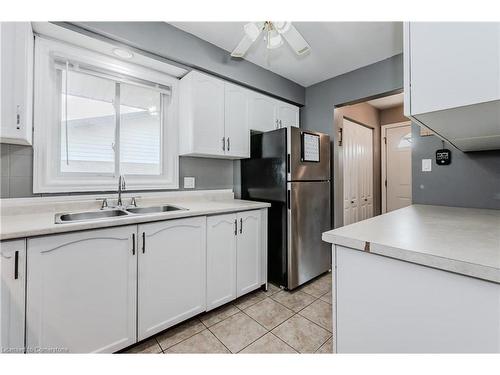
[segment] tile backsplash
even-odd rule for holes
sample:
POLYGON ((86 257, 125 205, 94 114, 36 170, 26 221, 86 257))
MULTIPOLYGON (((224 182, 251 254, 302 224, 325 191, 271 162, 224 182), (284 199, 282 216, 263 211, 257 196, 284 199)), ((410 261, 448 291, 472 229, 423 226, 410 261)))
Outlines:
POLYGON ((5 144, 0 144, 0 156, 1 174, 0 179, 1 183, 0 188, 0 198, 8 198, 29 197, 33 196, 32 190, 33 172, 33 150, 31 146, 25 146, 5 144))

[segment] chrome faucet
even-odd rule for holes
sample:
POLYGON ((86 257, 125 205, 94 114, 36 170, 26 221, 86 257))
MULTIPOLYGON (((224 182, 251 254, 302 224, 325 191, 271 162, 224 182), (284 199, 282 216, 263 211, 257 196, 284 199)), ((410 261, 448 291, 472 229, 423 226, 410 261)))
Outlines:
POLYGON ((118 196, 117 205, 118 207, 122 207, 123 206, 122 201, 122 191, 125 191, 126 187, 125 179, 123 175, 121 175, 119 176, 118 185, 118 196))

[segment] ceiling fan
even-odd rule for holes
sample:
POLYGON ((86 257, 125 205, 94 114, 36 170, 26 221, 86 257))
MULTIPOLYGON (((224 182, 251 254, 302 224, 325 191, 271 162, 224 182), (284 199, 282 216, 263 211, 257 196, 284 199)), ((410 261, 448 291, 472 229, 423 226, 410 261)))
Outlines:
POLYGON ((290 22, 264 21, 266 22, 251 22, 244 25, 244 36, 232 53, 231 56, 240 58, 244 56, 251 46, 263 33, 267 49, 274 49, 280 47, 283 43, 283 39, 287 41, 287 42, 297 55, 303 55, 309 52, 311 48, 302 36, 290 22))

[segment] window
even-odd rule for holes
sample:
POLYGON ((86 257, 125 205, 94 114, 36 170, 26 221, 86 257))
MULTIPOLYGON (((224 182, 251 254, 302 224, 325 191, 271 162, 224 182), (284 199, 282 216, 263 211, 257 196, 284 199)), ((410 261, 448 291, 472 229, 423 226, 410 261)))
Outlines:
POLYGON ((128 189, 165 189, 178 187, 178 164, 176 110, 177 80, 165 74, 121 61, 86 50, 37 37, 35 44, 35 80, 38 84, 35 93, 34 192, 56 192, 116 190, 116 178, 121 174, 126 176, 128 189))

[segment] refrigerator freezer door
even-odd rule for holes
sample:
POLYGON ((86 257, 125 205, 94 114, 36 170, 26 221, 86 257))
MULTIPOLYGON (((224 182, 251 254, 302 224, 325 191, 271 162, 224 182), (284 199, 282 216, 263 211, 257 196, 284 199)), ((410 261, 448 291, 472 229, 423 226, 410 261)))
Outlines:
POLYGON ((288 268, 287 272, 288 282, 288 289, 293 289, 317 276, 331 268, 331 249, 328 243, 321 241, 322 233, 331 229, 330 204, 330 181, 321 181, 317 182, 292 182, 287 184, 290 191, 290 203, 288 211, 288 268))
POLYGON ((330 180, 330 138, 327 134, 304 130, 295 127, 291 127, 286 130, 288 130, 288 153, 289 151, 288 181, 315 181, 330 180), (303 152, 302 141, 303 133, 319 136, 319 162, 302 160, 303 152))

